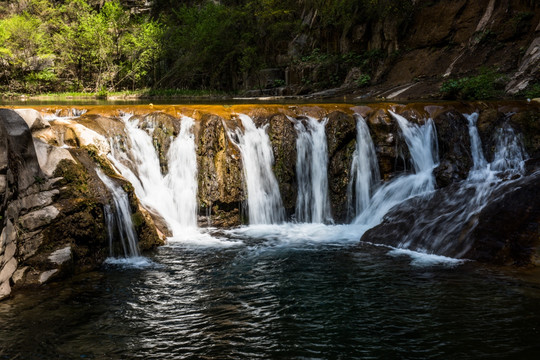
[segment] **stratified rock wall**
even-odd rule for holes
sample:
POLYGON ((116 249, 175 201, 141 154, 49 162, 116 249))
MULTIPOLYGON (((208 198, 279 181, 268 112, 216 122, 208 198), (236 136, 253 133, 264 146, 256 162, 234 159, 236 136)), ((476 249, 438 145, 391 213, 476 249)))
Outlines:
MULTIPOLYGON (((23 117, 12 110, 0 109, 0 299, 10 295, 11 287, 46 283, 55 278, 94 268, 100 265, 109 254, 109 243, 103 208, 111 202, 111 196, 104 185, 96 174, 96 167, 110 166, 107 161, 99 155, 100 150, 94 145, 69 150, 51 145, 39 138, 33 137, 32 128, 37 136, 49 137, 52 143, 58 144, 58 137, 53 140, 54 134, 45 135, 44 131, 53 131, 52 127, 33 110, 19 111, 23 117)), ((151 219, 139 206, 130 184, 126 184, 128 193, 131 193, 133 217, 137 219, 136 228, 142 249, 148 249, 162 244, 151 219)), ((64 126, 75 128, 73 144, 87 144, 90 138, 99 146, 103 145, 101 135, 78 124, 67 122, 64 126)), ((114 174, 110 168, 103 171, 114 174)))

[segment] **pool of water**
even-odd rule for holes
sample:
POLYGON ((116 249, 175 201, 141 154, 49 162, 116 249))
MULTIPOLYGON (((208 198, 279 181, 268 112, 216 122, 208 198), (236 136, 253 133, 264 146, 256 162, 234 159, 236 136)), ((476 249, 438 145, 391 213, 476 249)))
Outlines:
POLYGON ((0 303, 0 359, 290 359, 537 359, 540 351, 540 284, 473 262, 466 262, 380 247, 328 235, 332 233, 344 233, 343 229, 327 227, 327 241, 317 241, 307 232, 281 228, 281 232, 242 229, 222 234, 221 240, 214 243, 176 242, 147 255, 147 261, 111 262, 98 271, 78 276, 71 280, 17 293, 12 298, 0 303))

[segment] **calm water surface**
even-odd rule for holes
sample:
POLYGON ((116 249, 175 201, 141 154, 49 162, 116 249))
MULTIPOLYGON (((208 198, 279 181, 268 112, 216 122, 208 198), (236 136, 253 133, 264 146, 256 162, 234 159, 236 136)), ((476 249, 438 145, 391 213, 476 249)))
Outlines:
POLYGON ((148 257, 153 262, 148 266, 107 265, 100 271, 80 276, 66 282, 48 285, 35 291, 19 292, 11 299, 0 303, 0 359, 257 359, 538 359, 540 354, 540 285, 475 263, 432 262, 371 245, 351 243, 280 242, 253 238, 244 238, 233 246, 172 245, 160 248, 148 257))

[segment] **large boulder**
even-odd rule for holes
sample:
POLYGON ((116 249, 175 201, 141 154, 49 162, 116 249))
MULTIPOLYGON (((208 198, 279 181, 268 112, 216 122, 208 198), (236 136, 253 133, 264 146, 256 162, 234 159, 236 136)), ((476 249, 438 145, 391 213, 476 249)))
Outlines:
POLYGON ((328 172, 329 192, 333 218, 338 222, 344 222, 347 217, 348 208, 347 199, 347 188, 350 181, 351 171, 351 164, 356 142, 356 122, 353 116, 344 113, 340 111, 334 111, 328 115, 328 121, 326 127, 326 133, 327 137, 329 162, 328 167, 328 172))
POLYGON ((470 236, 471 248, 463 257, 501 265, 527 265, 531 264, 540 265, 540 191, 540 170, 535 173, 499 188, 493 195, 493 200, 484 207, 474 220, 477 224, 470 236))
POLYGON ((243 183, 242 163, 239 151, 230 140, 225 128, 223 119, 215 115, 204 115, 201 120, 197 147, 199 202, 200 206, 199 214, 205 214, 200 217, 201 225, 210 223, 214 226, 232 226, 242 224, 241 211, 241 205, 245 198, 243 183))
POLYGON ((38 130, 44 129, 50 127, 49 122, 42 117, 41 113, 34 109, 15 109, 14 111, 23 118, 32 132, 38 130))
POLYGON ((488 189, 454 184, 438 190, 433 194, 415 197, 396 206, 387 213, 382 223, 366 232, 362 237, 362 241, 422 251, 439 255, 469 259, 501 265, 526 265, 540 262, 540 200, 538 190, 540 186, 540 171, 516 180, 503 182, 495 186, 487 198, 482 198, 479 191, 489 191, 488 189), (481 199, 480 204, 476 199, 481 199))
POLYGON ((468 120, 460 113, 454 110, 441 113, 433 119, 436 126, 439 152, 439 166, 433 170, 438 187, 444 187, 454 182, 458 182, 467 178, 469 170, 472 166, 472 159, 470 147, 470 139, 468 127, 468 120))
POLYGON ((268 120, 268 134, 271 142, 274 155, 274 163, 273 170, 279 185, 279 189, 281 194, 286 213, 288 217, 294 213, 297 195, 297 188, 296 173, 295 169, 297 156, 296 151, 296 132, 294 128, 294 124, 284 114, 277 114, 272 116, 268 120))
MULTIPOLYGON (((74 145, 88 144, 84 148, 65 149, 53 146, 38 138, 33 138, 27 122, 12 110, 0 109, 0 217, 0 299, 9 296, 12 286, 22 286, 40 284, 99 266, 109 254, 109 240, 104 208, 111 203, 111 195, 96 173, 96 168, 100 168, 111 176, 116 176, 106 158, 101 157, 98 148, 105 138, 98 133, 70 120, 62 125, 70 128, 79 140, 74 145)), ((122 182, 130 195, 132 215, 142 250, 151 248, 164 243, 157 235, 153 221, 140 207, 132 189, 123 179, 116 179, 122 182)))

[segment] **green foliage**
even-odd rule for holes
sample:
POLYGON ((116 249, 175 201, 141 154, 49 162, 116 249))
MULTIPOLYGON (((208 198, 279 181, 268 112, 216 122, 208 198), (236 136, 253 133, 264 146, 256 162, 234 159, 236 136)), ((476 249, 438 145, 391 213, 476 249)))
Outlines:
POLYGON ((505 80, 502 75, 492 70, 482 69, 479 75, 475 76, 456 79, 449 79, 442 84, 440 91, 443 97, 447 99, 480 100, 478 99, 490 99, 502 94, 501 84, 505 80))
POLYGON ((371 76, 367 74, 362 74, 356 81, 357 85, 360 87, 364 87, 369 85, 371 81, 371 76))
POLYGON ((310 54, 305 56, 301 58, 301 61, 305 63, 312 63, 316 64, 325 63, 333 60, 333 56, 327 53, 323 53, 319 48, 314 48, 310 54))
POLYGON ((536 82, 536 83, 529 84, 529 85, 522 93, 523 96, 529 99, 538 98, 540 98, 540 82, 536 82))
POLYGON ((133 89, 147 87, 156 78, 149 76, 154 70, 160 56, 162 28, 158 22, 147 18, 132 16, 121 4, 119 0, 106 1, 101 8, 95 8, 86 0, 67 0, 63 1, 41 0, 27 0, 12 7, 13 11, 0 20, 0 61, 7 63, 9 68, 0 69, 0 89, 10 86, 9 91, 41 92, 46 91, 91 91, 95 92, 108 91, 129 87, 133 89), (11 88, 12 84, 19 84, 17 88, 11 88))

